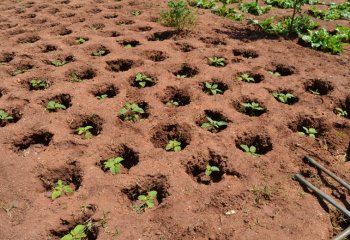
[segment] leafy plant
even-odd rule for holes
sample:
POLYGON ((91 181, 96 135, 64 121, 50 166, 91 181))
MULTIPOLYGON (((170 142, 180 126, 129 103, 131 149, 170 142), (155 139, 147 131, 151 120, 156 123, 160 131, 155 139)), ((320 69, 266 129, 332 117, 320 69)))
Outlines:
POLYGON ((62 104, 54 101, 49 101, 47 105, 47 109, 50 111, 56 111, 57 109, 61 109, 65 110, 66 108, 67 107, 62 104))
POLYGON ((173 107, 178 107, 179 106, 179 102, 175 100, 169 100, 166 104, 166 106, 173 107))
POLYGON ((42 80, 38 80, 34 79, 29 82, 29 83, 31 87, 31 88, 36 89, 43 89, 47 87, 47 85, 46 81, 42 80))
POLYGON ((217 6, 212 9, 212 11, 213 13, 219 16, 222 16, 231 20, 237 21, 241 21, 245 18, 244 17, 241 13, 237 12, 234 8, 227 8, 226 4, 222 5, 224 6, 218 7, 217 6))
POLYGON ((176 1, 169 1, 168 3, 169 11, 161 11, 160 16, 160 21, 163 25, 167 26, 174 27, 179 31, 190 30, 193 28, 196 23, 196 18, 195 16, 188 7, 184 1, 180 0, 176 1))
POLYGON ((90 129, 94 129, 93 128, 92 126, 86 126, 84 127, 80 127, 76 129, 77 134, 80 135, 84 135, 85 139, 90 139, 92 136, 92 132, 91 134, 90 129))
POLYGON ((102 100, 107 98, 109 96, 106 94, 102 94, 98 96, 95 97, 99 100, 102 100))
POLYGON ((316 138, 316 134, 319 132, 314 128, 308 128, 303 126, 303 128, 302 126, 303 132, 298 132, 302 135, 306 135, 305 134, 312 138, 316 138))
POLYGON ((175 139, 176 140, 170 140, 166 146, 165 149, 168 151, 180 152, 182 150, 181 146, 181 142, 180 142, 175 139))
POLYGON ((208 59, 210 63, 210 65, 217 67, 224 67, 226 65, 225 58, 217 57, 211 57, 213 58, 208 58, 208 59))
POLYGON ((61 238, 60 240, 81 240, 87 237, 87 236, 85 232, 87 227, 84 225, 80 224, 76 226, 75 227, 75 228, 70 231, 71 232, 61 238))
POLYGON ((132 44, 127 44, 123 47, 126 49, 128 49, 133 48, 132 44))
POLYGON ((210 176, 213 172, 219 172, 220 170, 219 168, 215 166, 211 166, 210 164, 207 164, 206 168, 205 173, 206 176, 210 176))
POLYGON ((254 2, 244 3, 240 4, 240 10, 243 12, 249 13, 254 15, 259 16, 264 14, 268 12, 271 8, 271 6, 263 7, 261 7, 258 3, 258 1, 252 1, 254 2))
POLYGON ((266 4, 276 7, 285 9, 292 8, 293 8, 294 4, 294 1, 292 0, 265 0, 266 4))
POLYGON ((253 102, 244 102, 246 103, 242 103, 240 104, 244 107, 246 112, 250 114, 248 115, 254 115, 252 116, 260 115, 258 114, 265 110, 263 107, 261 107, 259 103, 253 102))
POLYGON ((224 93, 223 92, 222 90, 217 87, 219 87, 217 83, 213 83, 205 82, 204 87, 204 92, 210 95, 215 95, 220 93, 224 93))
POLYGON ((87 41, 88 41, 86 38, 80 37, 76 39, 75 43, 78 44, 82 44, 86 42, 87 41))
POLYGON ((66 185, 62 180, 58 180, 55 186, 51 195, 51 199, 54 200, 61 196, 64 193, 69 193, 73 192, 73 189, 68 184, 66 185))
POLYGON ((143 88, 147 86, 147 84, 153 84, 154 82, 154 80, 150 77, 146 75, 141 73, 137 73, 135 77, 135 81, 138 85, 139 87, 143 88))
POLYGON ((215 5, 216 7, 215 2, 215 0, 193 0, 189 1, 190 2, 188 3, 192 6, 205 9, 210 9, 214 7, 215 5))
POLYGON ((0 122, 7 121, 5 122, 9 122, 13 120, 13 117, 9 114, 6 112, 2 110, 0 110, 0 122))
POLYGON ((125 105, 125 107, 120 110, 119 113, 119 117, 124 121, 131 121, 135 122, 138 121, 145 112, 145 110, 134 103, 130 103, 126 102, 125 105))
POLYGON ((244 73, 237 77, 237 80, 246 82, 250 83, 248 82, 253 82, 254 84, 255 80, 254 77, 253 77, 248 73, 244 73))
POLYGON ((208 122, 203 123, 201 124, 201 128, 206 129, 211 132, 217 132, 220 128, 228 125, 228 123, 224 121, 216 121, 209 117, 206 117, 208 121, 208 122))
POLYGON ((154 201, 157 195, 157 191, 153 190, 148 192, 147 195, 139 195, 137 199, 141 202, 141 204, 136 206, 136 208, 140 211, 144 210, 144 209, 148 208, 150 209, 154 207, 155 203, 155 201, 154 201))
POLYGON ((335 35, 337 39, 344 43, 346 43, 350 42, 350 29, 344 26, 339 25, 339 26, 336 27, 335 32, 336 30, 336 35, 335 35))
POLYGON ((53 61, 50 63, 56 67, 64 66, 65 65, 69 63, 69 61, 63 60, 57 60, 53 61))
POLYGON ((276 93, 272 93, 272 94, 279 102, 287 104, 291 101, 297 98, 292 94, 290 93, 280 93, 274 92, 276 93))
POLYGON ((106 50, 100 49, 101 50, 97 50, 93 52, 92 51, 92 56, 96 56, 100 57, 106 54, 106 50))
POLYGON ((125 160, 124 159, 123 157, 117 157, 109 159, 108 160, 104 162, 104 167, 105 169, 109 169, 113 175, 118 174, 120 171, 121 166, 122 166, 121 162, 125 160))
POLYGON ((260 154, 256 153, 257 150, 255 146, 253 145, 249 146, 244 144, 242 144, 240 145, 241 149, 243 149, 245 153, 254 157, 260 156, 258 155, 260 154))
MULTIPOLYGON (((336 108, 335 107, 335 112, 338 116, 347 117, 348 115, 347 111, 342 109, 343 108, 338 108, 340 107, 336 108)), ((0 120, 1 118, 1 110, 0 112, 0 120)))
POLYGON ((309 14, 317 18, 324 20, 332 21, 333 20, 346 19, 350 19, 350 3, 348 2, 349 3, 339 4, 331 3, 330 6, 331 7, 327 10, 322 10, 315 7, 312 7, 308 9, 309 14))

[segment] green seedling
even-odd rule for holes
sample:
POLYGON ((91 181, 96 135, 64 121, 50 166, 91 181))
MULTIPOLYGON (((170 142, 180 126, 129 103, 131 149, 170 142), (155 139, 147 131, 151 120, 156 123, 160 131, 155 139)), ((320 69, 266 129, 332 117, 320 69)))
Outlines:
POLYGON ((86 42, 87 41, 88 41, 86 38, 80 37, 76 39, 75 43, 78 44, 82 44, 86 42))
POLYGON ((186 78, 189 77, 185 74, 182 74, 181 76, 181 74, 177 74, 176 77, 179 78, 186 78))
POLYGON ((253 102, 248 102, 244 103, 241 103, 241 104, 245 109, 247 113, 251 113, 251 115, 256 116, 254 115, 259 115, 259 113, 265 110, 263 107, 261 107, 259 103, 253 102))
POLYGON ((255 83, 255 81, 254 77, 250 76, 250 74, 246 73, 244 73, 239 76, 237 78, 238 81, 242 81, 250 83, 251 82, 255 83))
POLYGON ((127 44, 123 47, 126 49, 130 49, 134 47, 130 44, 127 44))
POLYGON ((211 132, 218 132, 220 128, 228 125, 228 123, 224 121, 216 121, 209 117, 206 117, 208 121, 209 122, 206 122, 201 124, 201 128, 206 129, 211 132))
POLYGON ((296 98, 293 94, 289 93, 280 93, 274 92, 276 93, 272 93, 273 97, 275 97, 279 102, 287 104, 289 102, 295 99, 296 98))
POLYGON ((335 111, 337 115, 343 117, 347 117, 348 115, 347 111, 342 109, 343 108, 335 108, 335 111))
POLYGON ((3 121, 9 122, 13 120, 13 117, 9 114, 6 112, 2 110, 0 110, 0 119, 1 123, 3 121))
POLYGON ((109 96, 106 94, 102 94, 98 96, 95 97, 99 100, 102 100, 107 98, 109 96))
POLYGON ((65 65, 69 63, 69 61, 63 60, 54 60, 56 61, 52 61, 51 64, 56 67, 64 66, 65 65))
POLYGON ((210 164, 207 164, 206 168, 205 173, 206 176, 210 176, 213 172, 219 172, 220 170, 219 168, 215 166, 211 166, 210 164))
POLYGON ((62 180, 58 180, 55 186, 51 195, 51 199, 54 200, 61 196, 64 193, 69 193, 73 192, 73 189, 68 184, 66 185, 62 180))
POLYGON ((262 15, 270 11, 271 7, 272 6, 262 7, 258 4, 258 1, 253 1, 255 2, 245 3, 241 4, 240 6, 240 10, 243 12, 252 14, 258 16, 262 15))
POLYGON ((241 144, 240 146, 242 150, 244 150, 245 153, 254 157, 258 157, 259 155, 260 154, 256 153, 257 150, 255 146, 253 145, 249 146, 244 144, 241 144))
POLYGON ((18 68, 10 74, 13 76, 17 76, 17 75, 25 73, 27 70, 28 69, 22 68, 18 68))
POLYGON ((167 11, 161 11, 160 16, 160 21, 163 25, 176 28, 176 30, 181 31, 191 30, 195 25, 196 23, 196 18, 195 16, 185 2, 181 0, 177 0, 179 1, 169 1, 168 4, 169 10, 167 11))
POLYGON ((134 16, 138 16, 141 15, 142 12, 139 10, 135 10, 130 13, 134 16))
POLYGON ((29 82, 31 88, 38 90, 39 89, 43 89, 47 87, 47 85, 46 81, 42 80, 36 80, 34 79, 29 82))
POLYGON ((145 114, 145 110, 134 103, 130 103, 126 102, 125 105, 125 107, 120 110, 119 113, 119 117, 124 121, 130 121, 135 122, 139 120, 142 116, 142 114, 145 114))
POLYGON ((302 135, 306 135, 305 134, 312 138, 316 138, 316 134, 319 132, 314 128, 308 128, 303 126, 303 128, 302 126, 303 132, 298 132, 302 135))
POLYGON ((123 157, 117 157, 109 159, 108 160, 104 162, 104 169, 109 169, 112 174, 114 175, 119 173, 120 171, 121 166, 122 166, 121 162, 125 160, 124 159, 123 157))
POLYGON ((222 94, 224 92, 217 87, 219 87, 217 83, 213 83, 205 82, 204 87, 204 92, 210 95, 222 94))
POLYGON ((139 195, 137 199, 137 200, 141 202, 141 204, 136 206, 136 207, 139 211, 146 210, 144 209, 148 208, 150 209, 154 207, 155 203, 155 201, 154 201, 157 195, 157 191, 153 190, 148 192, 147 195, 139 195))
POLYGON ((54 101, 49 101, 47 105, 47 109, 50 111, 55 111, 59 109, 65 110, 66 108, 67 107, 62 104, 54 101))
POLYGON ((100 57, 105 55, 106 54, 106 50, 100 49, 102 50, 98 50, 94 52, 93 51, 91 55, 94 56, 100 57))
POLYGON ((75 130, 76 131, 78 135, 84 135, 85 139, 90 139, 92 136, 92 132, 91 134, 90 129, 94 129, 93 128, 92 126, 86 126, 84 127, 80 127, 75 130))
POLYGON ((166 105, 166 106, 173 107, 178 107, 179 106, 179 102, 175 100, 171 100, 167 102, 166 105))
POLYGON ((73 82, 81 82, 84 80, 82 79, 81 78, 77 73, 73 72, 68 76, 70 77, 70 81, 73 82))
POLYGON ((141 88, 143 88, 147 86, 148 85, 146 84, 151 85, 154 83, 154 80, 150 77, 146 75, 141 73, 137 73, 135 77, 135 81, 137 85, 141 88))
POLYGON ((168 151, 180 152, 182 150, 181 146, 181 142, 180 142, 176 140, 170 140, 167 145, 166 144, 165 150, 168 151))
POLYGON ((282 75, 278 72, 276 71, 275 71, 266 71, 272 75, 279 77, 282 75))
POLYGON ((84 225, 80 224, 76 226, 74 226, 76 227, 67 234, 68 235, 63 236, 60 240, 81 240, 86 238, 87 236, 85 232, 87 227, 84 225))
POLYGON ((217 67, 224 67, 226 65, 226 61, 225 58, 215 57, 211 57, 213 58, 208 58, 208 59, 210 63, 210 65, 217 67))

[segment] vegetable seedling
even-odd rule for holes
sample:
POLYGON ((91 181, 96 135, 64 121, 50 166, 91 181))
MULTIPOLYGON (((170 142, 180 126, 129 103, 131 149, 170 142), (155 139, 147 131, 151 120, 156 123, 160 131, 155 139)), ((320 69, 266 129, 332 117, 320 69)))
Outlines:
POLYGON ((335 108, 335 111, 337 115, 343 117, 347 117, 348 115, 347 111, 342 109, 343 108, 335 108))
POLYGON ((61 196, 64 193, 69 193, 73 192, 73 189, 68 184, 66 185, 62 180, 58 180, 55 186, 51 195, 51 199, 54 200, 61 196))
POLYGON ((68 76, 70 77, 70 81, 73 82, 81 82, 84 80, 82 79, 81 79, 79 75, 77 73, 73 72, 68 76))
POLYGON ((130 49, 134 47, 130 44, 127 44, 123 47, 126 49, 130 49))
POLYGON ((278 77, 282 75, 278 72, 276 71, 275 71, 266 71, 272 75, 277 76, 278 77))
POLYGON ((264 108, 259 105, 261 104, 254 102, 248 102, 244 103, 241 103, 241 105, 247 110, 245 111, 249 113, 254 116, 259 115, 260 112, 264 111, 264 108))
POLYGON ((105 99, 109 96, 106 94, 102 94, 100 95, 95 97, 99 100, 105 99))
POLYGON ((179 102, 178 102, 175 100, 169 100, 166 104, 166 106, 171 107, 178 107, 179 106, 179 102))
POLYGON ((54 101, 49 101, 47 105, 47 109, 50 111, 55 111, 59 109, 65 110, 66 108, 67 107, 62 104, 54 101))
POLYGON ((186 78, 189 77, 185 74, 177 74, 176 77, 179 78, 186 78))
POLYGON ((274 92, 276 93, 272 93, 273 97, 275 97, 279 102, 287 104, 288 103, 294 99, 296 98, 293 94, 289 93, 280 93, 274 92))
POLYGON ((146 75, 141 73, 137 73, 135 77, 135 81, 137 85, 141 88, 143 88, 147 86, 148 85, 152 85, 154 82, 154 80, 150 77, 146 75))
POLYGON ((119 173, 120 171, 121 166, 122 166, 121 162, 125 160, 124 159, 123 157, 117 157, 109 159, 108 160, 104 162, 104 169, 109 169, 112 174, 114 175, 119 173))
POLYGON ((86 42, 88 40, 86 38, 80 37, 76 39, 75 43, 78 44, 82 44, 86 42))
POLYGON ((246 73, 244 73, 237 77, 237 80, 242 81, 249 83, 251 82, 255 83, 255 81, 254 77, 250 76, 250 74, 246 73))
POLYGON ((319 132, 314 128, 308 128, 303 126, 303 128, 302 126, 303 132, 298 132, 302 135, 306 135, 305 134, 312 138, 316 138, 316 134, 319 132))
POLYGON ((71 232, 67 234, 60 239, 61 240, 81 240, 86 238, 87 236, 85 232, 86 230, 86 226, 81 224, 80 224, 76 226, 75 227, 75 228, 70 231, 71 232))
POLYGON ((93 128, 92 126, 86 126, 84 127, 80 127, 76 129, 77 134, 80 135, 84 135, 85 139, 90 139, 92 136, 92 132, 91 134, 90 129, 94 129, 93 128))
POLYGON ((145 112, 145 110, 134 103, 130 103, 126 102, 125 105, 125 107, 120 110, 119 113, 118 112, 120 118, 124 121, 131 121, 135 122, 138 121, 145 112))
POLYGON ((43 89, 47 87, 47 83, 43 80, 38 80, 34 79, 29 82, 29 83, 32 88, 37 90, 38 89, 43 89))
POLYGON ((245 153, 254 157, 258 157, 259 155, 260 154, 256 153, 256 149, 257 150, 255 146, 254 145, 250 146, 243 144, 240 145, 241 149, 243 149, 245 153))
POLYGON ((180 152, 182 150, 181 146, 181 142, 180 142, 175 139, 176 140, 170 140, 167 145, 166 144, 165 150, 168 151, 180 152))
POLYGON ((137 207, 138 209, 143 210, 147 208, 151 209, 152 208, 153 208, 155 204, 154 199, 155 199, 157 195, 157 191, 153 190, 148 192, 147 195, 139 195, 137 199, 142 203, 138 206, 137 207))
POLYGON ((216 121, 209 117, 206 117, 208 121, 209 122, 206 122, 201 124, 201 128, 206 129, 211 132, 217 132, 221 127, 229 125, 228 124, 228 123, 224 121, 216 121))
POLYGON ((210 176, 213 172, 219 172, 220 170, 219 168, 215 166, 211 166, 210 164, 207 164, 206 168, 205 173, 206 176, 210 176))
POLYGON ((222 93, 224 92, 217 87, 219 87, 218 84, 214 83, 205 82, 204 88, 205 86, 204 92, 210 95, 215 95, 221 93, 222 93))
POLYGON ((6 112, 2 110, 0 110, 0 119, 1 123, 3 121, 9 122, 13 120, 13 117, 9 114, 6 112))
POLYGON ((56 67, 64 66, 65 65, 69 63, 69 61, 63 60, 54 60, 56 61, 52 61, 51 64, 56 67))
POLYGON ((210 63, 210 65, 217 67, 224 67, 226 65, 225 60, 225 58, 217 57, 211 57, 213 58, 208 58, 208 59, 210 63))
POLYGON ((100 50, 98 50, 94 52, 93 51, 91 55, 94 56, 100 57, 106 54, 106 51, 102 49, 100 50))

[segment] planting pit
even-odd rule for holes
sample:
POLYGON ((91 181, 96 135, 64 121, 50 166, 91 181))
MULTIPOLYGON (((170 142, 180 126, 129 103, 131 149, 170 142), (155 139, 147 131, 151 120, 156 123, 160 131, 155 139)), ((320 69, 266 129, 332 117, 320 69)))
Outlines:
POLYGON ((176 140, 181 143, 181 147, 182 151, 184 149, 190 144, 191 140, 190 129, 187 125, 172 124, 168 124, 166 125, 162 125, 156 126, 153 130, 153 135, 151 139, 151 141, 156 148, 161 148, 165 150, 166 145, 172 140, 176 140))
POLYGON ((334 89, 334 88, 330 82, 319 79, 315 79, 308 81, 305 85, 305 90, 310 93, 316 95, 322 95, 320 96, 326 95, 334 89))
POLYGON ((259 55, 256 51, 252 50, 244 49, 234 49, 233 51, 233 55, 236 56, 238 56, 249 59, 253 59, 259 57, 259 55))
POLYGON ((324 124, 322 119, 313 117, 314 116, 307 115, 303 115, 305 116, 299 116, 296 120, 292 121, 289 125, 289 127, 292 131, 300 133, 304 133, 305 131, 306 130, 302 127, 308 128, 312 128, 316 130, 317 132, 315 135, 316 138, 323 137, 327 129, 326 125, 324 124))
POLYGON ((149 41, 163 41, 171 39, 175 34, 175 32, 173 31, 165 31, 163 32, 157 32, 153 34, 149 37, 148 38, 149 41))
POLYGON ((239 112, 242 113, 251 117, 258 117, 267 112, 265 105, 256 99, 251 99, 247 97, 243 97, 240 101, 234 101, 233 104, 234 108, 239 112), (251 106, 246 105, 242 105, 244 104, 248 104, 251 106), (255 104, 256 106, 256 107, 254 106, 255 104))
POLYGON ((145 56, 147 56, 148 59, 155 62, 160 62, 165 60, 169 57, 165 52, 154 50, 149 50, 144 52, 145 56))
POLYGON ((112 98, 116 96, 119 92, 118 88, 114 85, 113 84, 109 84, 104 86, 98 87, 97 88, 97 89, 92 91, 93 95, 98 98, 104 98, 100 96, 106 96, 108 98, 112 98))
POLYGON ((265 133, 257 134, 249 132, 248 134, 247 132, 237 137, 237 138, 235 142, 236 146, 239 150, 244 151, 240 145, 253 146, 257 149, 255 153, 259 155, 264 155, 271 151, 273 148, 271 139, 269 135, 265 133))
POLYGON ((50 143, 54 135, 54 134, 51 133, 47 131, 41 130, 39 130, 26 136, 21 140, 14 143, 14 146, 17 151, 21 151, 25 150, 29 148, 33 145, 41 145, 46 147, 49 146, 50 143))
POLYGON ((123 46, 125 48, 133 48, 138 46, 142 44, 139 41, 135 40, 123 40, 119 42, 121 46, 123 46))
POLYGON ((176 42, 175 44, 175 48, 181 51, 182 52, 187 53, 193 51, 195 48, 196 50, 196 48, 188 43, 182 42, 176 42))
POLYGON ((130 70, 135 64, 135 62, 131 60, 127 59, 116 59, 118 60, 107 61, 107 70, 114 72, 122 72, 130 70))
MULTIPOLYGON (((6 125, 18 122, 22 117, 22 113, 17 109, 5 110, 7 109, 0 109, 0 110, 4 111, 9 114, 12 118, 13 119, 8 120, 4 120, 0 119, 0 127, 5 127, 6 125)), ((0 92, 0 97, 2 96, 0 92)))
POLYGON ((74 134, 77 134, 77 128, 89 126, 93 127, 89 130, 93 136, 97 136, 98 135, 102 132, 103 128, 102 129, 103 122, 102 118, 97 115, 93 114, 92 115, 88 115, 82 116, 78 119, 70 123, 70 127, 73 131, 74 134))
POLYGON ((203 129, 208 131, 212 133, 217 133, 227 128, 227 126, 231 121, 220 112, 216 111, 209 110, 205 110, 203 115, 197 120, 196 119, 196 124, 203 129), (216 127, 213 126, 205 127, 202 125, 210 122, 208 118, 215 121, 220 122, 222 121, 227 123, 227 125, 224 125, 216 127))
POLYGON ((91 68, 83 68, 76 70, 72 70, 68 73, 68 77, 69 81, 75 83, 93 79, 95 76, 96 78, 96 71, 91 68))
MULTIPOLYGON (((71 100, 71 96, 68 94, 59 94, 49 99, 45 102, 44 107, 46 108, 49 101, 53 101, 57 103, 61 104, 67 109, 72 106, 71 100)), ((51 109, 53 110, 48 110, 54 112, 58 111, 58 109, 57 109, 51 109)))
POLYGON ((191 66, 187 64, 182 64, 180 67, 178 71, 173 72, 174 76, 178 77, 179 78, 191 78, 198 74, 199 72, 198 68, 196 67, 191 66))
POLYGON ((162 103, 169 107, 181 107, 190 104, 191 100, 190 96, 186 90, 179 89, 171 86, 170 86, 166 88, 162 97, 161 98, 162 103))
POLYGON ((270 70, 268 70, 275 74, 279 76, 288 76, 292 75, 296 73, 296 70, 294 66, 290 66, 282 64, 277 64, 270 70))

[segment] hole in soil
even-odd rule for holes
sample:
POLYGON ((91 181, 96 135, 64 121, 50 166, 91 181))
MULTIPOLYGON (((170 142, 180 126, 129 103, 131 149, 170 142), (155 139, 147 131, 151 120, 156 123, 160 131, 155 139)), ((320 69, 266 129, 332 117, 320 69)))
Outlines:
POLYGON ((268 152, 272 150, 272 144, 270 136, 266 134, 245 133, 244 133, 244 135, 240 136, 235 142, 237 148, 244 152, 246 152, 241 146, 241 145, 245 145, 249 147, 254 146, 257 150, 253 153, 260 155, 264 155, 268 152))
POLYGON ((257 52, 253 50, 238 49, 234 49, 233 51, 233 55, 236 56, 241 56, 245 58, 251 59, 253 58, 257 58, 259 56, 257 52))
POLYGON ((191 175, 193 179, 199 183, 207 185, 214 183, 220 182, 227 170, 226 162, 228 157, 224 156, 221 156, 217 154, 210 150, 209 156, 204 157, 192 156, 192 161, 187 162, 186 170, 187 174, 191 175), (212 167, 213 171, 208 169, 206 172, 207 167, 212 167))
POLYGON ((263 81, 264 80, 264 76, 261 74, 257 74, 250 72, 239 72, 236 78, 238 81, 242 81, 248 83, 259 83, 263 81))
POLYGON ((136 212, 140 213, 144 211, 144 209, 137 208, 137 206, 139 206, 143 204, 143 203, 138 200, 138 196, 142 195, 146 195, 147 197, 148 192, 152 191, 156 191, 157 193, 156 198, 155 196, 154 203, 155 207, 161 204, 169 195, 168 191, 167 190, 169 186, 168 185, 166 177, 162 175, 159 175, 155 176, 148 176, 143 179, 139 179, 137 183, 137 184, 127 188, 122 189, 122 193, 124 193, 132 203, 133 207, 136 212))
POLYGON ((51 84, 49 81, 38 78, 34 78, 29 80, 28 79, 27 83, 30 91, 41 90, 47 89, 48 88, 52 85, 51 84))
POLYGON ((292 105, 298 102, 299 100, 299 98, 298 97, 294 95, 292 90, 280 90, 273 92, 271 90, 271 93, 273 96, 278 102, 290 105, 292 105), (291 94, 293 95, 290 95, 291 94))
POLYGON ((53 52, 51 51, 56 51, 57 50, 57 46, 53 45, 44 45, 42 49, 42 52, 44 53, 53 52))
POLYGON ((61 30, 60 28, 57 32, 58 35, 63 36, 68 35, 72 33, 72 30, 66 28, 62 28, 61 30))
POLYGON ((348 147, 346 151, 346 161, 350 161, 350 143, 349 141, 348 147))
POLYGON ((321 80, 322 79, 314 79, 312 80, 311 80, 305 84, 305 89, 306 91, 315 95, 325 95, 327 94, 334 89, 334 88, 330 82, 321 80))
POLYGON ((135 21, 131 20, 120 20, 122 21, 118 21, 117 20, 116 25, 131 25, 135 23, 135 21))
POLYGON ((234 107, 237 111, 252 117, 257 117, 265 113, 266 113, 267 110, 265 106, 260 102, 256 99, 242 98, 241 101, 236 101, 233 103, 234 107))
POLYGON ((149 41, 162 41, 167 40, 171 38, 175 35, 175 32, 173 31, 166 31, 162 32, 157 32, 152 35, 149 37, 148 38, 149 41))
POLYGON ((22 74, 28 71, 34 67, 33 65, 29 64, 21 64, 23 65, 19 65, 15 70, 10 73, 11 76, 16 76, 20 74, 22 74))
POLYGON ((191 140, 190 129, 187 125, 169 124, 167 125, 157 126, 154 131, 154 133, 151 139, 151 141, 156 148, 161 148, 165 150, 166 146, 170 141, 175 140, 181 143, 181 150, 185 149, 190 143, 191 140))
POLYGON ((125 48, 133 48, 137 46, 141 45, 139 41, 135 40, 124 40, 120 42, 120 46, 121 45, 125 48))
POLYGON ((104 18, 109 19, 113 19, 118 17, 118 15, 116 14, 107 14, 109 15, 105 15, 104 18))
POLYGON ((102 10, 97 8, 92 8, 94 9, 90 9, 86 11, 87 13, 94 14, 100 13, 102 10))
POLYGON ((147 73, 143 72, 139 72, 141 73, 138 73, 134 76, 130 78, 131 86, 136 87, 142 89, 142 88, 151 87, 155 85, 156 85, 157 81, 158 81, 156 77, 154 75, 147 73), (147 78, 149 80, 144 80, 147 78))
POLYGON ((294 74, 296 71, 295 67, 291 66, 283 65, 284 64, 279 64, 275 66, 274 69, 270 70, 273 74, 281 76, 288 76, 294 74))
MULTIPOLYGON (((345 100, 345 101, 340 102, 336 107, 333 112, 339 116, 344 117, 350 119, 350 96, 347 96, 345 100)), ((1 97, 1 92, 0 95, 1 97)))
POLYGON ((14 59, 15 55, 14 53, 7 53, 9 52, 1 54, 0 60, 0 64, 3 63, 8 63, 12 61, 14 59))
POLYGON ((145 32, 153 30, 152 29, 152 27, 148 26, 143 26, 145 27, 141 27, 137 28, 137 31, 141 32, 145 32))
POLYGON ((96 91, 93 91, 94 96, 99 99, 108 98, 112 98, 116 96, 119 92, 117 87, 116 87, 112 84, 98 88, 96 91))
POLYGON ((101 30, 105 28, 105 25, 102 23, 95 23, 91 25, 91 29, 96 30, 101 30))
POLYGON ((32 13, 30 13, 22 17, 24 18, 31 19, 36 17, 36 14, 32 13))
POLYGON ((95 71, 93 69, 89 68, 88 69, 76 71, 72 71, 70 72, 68 78, 69 76, 69 81, 74 82, 81 82, 85 80, 89 80, 94 78, 96 75, 95 71))
POLYGON ((176 46, 180 51, 185 52, 189 52, 195 49, 196 48, 191 45, 187 43, 175 43, 176 46))
POLYGON ((4 112, 7 113, 6 117, 3 118, 5 119, 0 119, 0 127, 5 127, 7 124, 14 123, 18 122, 21 118, 22 117, 22 113, 17 109, 13 109, 8 111, 9 110, 1 109, 0 108, 0 112, 4 112))
POLYGON ((226 42, 223 40, 218 38, 206 37, 201 37, 200 40, 205 43, 207 44, 218 45, 226 45, 226 42))
POLYGON ((316 130, 316 134, 315 132, 314 135, 316 138, 323 136, 326 130, 326 126, 322 123, 321 119, 313 118, 315 117, 311 116, 305 115, 307 116, 299 116, 297 120, 289 124, 289 128, 295 132, 297 132, 301 134, 301 135, 305 135, 310 136, 310 134, 308 134, 306 129, 314 129, 316 130))
POLYGON ((139 154, 133 150, 134 149, 127 147, 129 146, 123 144, 116 149, 112 149, 113 151, 113 155, 109 155, 109 157, 101 161, 100 160, 100 165, 101 169, 105 172, 109 171, 109 169, 104 168, 104 162, 105 162, 109 159, 118 157, 122 157, 124 160, 121 162, 122 168, 121 168, 119 173, 124 174, 122 173, 127 173, 132 167, 136 166, 139 162, 139 154))
POLYGON ((217 133, 227 128, 227 126, 230 121, 221 113, 217 111, 205 110, 203 115, 196 121, 196 124, 203 129, 213 133, 217 133), (216 121, 218 123, 212 122, 214 123, 210 124, 211 122, 210 120, 216 121), (219 124, 219 122, 222 122, 222 124, 219 124), (223 123, 225 122, 226 124, 223 123))
MULTIPOLYGON (((60 94, 50 99, 46 102, 45 107, 48 107, 48 103, 49 101, 53 101, 57 103, 61 104, 67 109, 72 106, 71 101, 71 96, 68 94, 60 94)), ((47 109, 51 112, 55 112, 62 108, 56 108, 54 109, 47 109)), ((65 110, 64 108, 63 110, 65 110)))
MULTIPOLYGON (((93 136, 96 136, 100 134, 102 130, 103 120, 97 115, 94 114, 89 116, 84 116, 79 119, 81 120, 73 121, 70 125, 71 129, 73 129, 74 133, 74 134, 78 134, 76 130, 81 127, 84 127, 91 126, 92 128, 88 130, 93 136)), ((88 138, 85 136, 83 132, 82 137, 88 138)))
POLYGON ((117 60, 107 61, 107 70, 115 72, 121 72, 130 70, 133 66, 135 64, 134 61, 127 59, 119 59, 117 60))
POLYGON ((227 84, 224 83, 217 79, 213 79, 213 81, 211 82, 205 82, 201 83, 202 87, 202 91, 207 94, 209 95, 224 94, 225 91, 229 89, 228 88, 227 84))
POLYGON ((145 54, 148 59, 155 62, 159 62, 163 61, 168 58, 168 56, 165 52, 154 50, 150 50, 152 51, 145 51, 145 54))
POLYGON ((38 36, 26 36, 28 37, 20 38, 18 39, 17 43, 23 44, 28 43, 34 43, 40 40, 40 37, 38 36))
POLYGON ((7 90, 3 88, 0 88, 0 98, 4 96, 7 92, 7 90))
POLYGON ((189 78, 193 77, 199 73, 198 68, 194 67, 191 66, 187 64, 183 64, 179 70, 172 73, 177 77, 180 78, 189 78))
POLYGON ((170 86, 165 89, 163 97, 162 96, 161 100, 166 106, 171 107, 177 107, 184 106, 188 105, 191 101, 191 99, 189 94, 187 91, 183 90, 170 86))
POLYGON ((25 150, 32 146, 33 145, 38 145, 49 146, 50 143, 54 135, 52 133, 45 131, 39 131, 23 138, 19 143, 16 143, 14 144, 15 148, 19 151, 25 150))
POLYGON ((91 55, 96 57, 105 56, 109 54, 110 53, 110 49, 109 51, 105 46, 100 46, 96 48, 91 51, 91 55))

